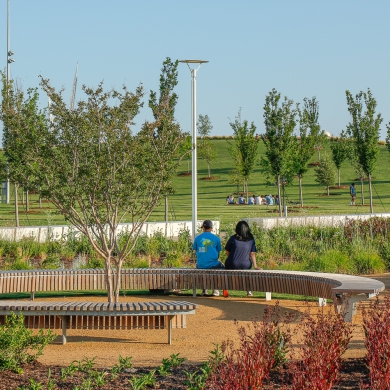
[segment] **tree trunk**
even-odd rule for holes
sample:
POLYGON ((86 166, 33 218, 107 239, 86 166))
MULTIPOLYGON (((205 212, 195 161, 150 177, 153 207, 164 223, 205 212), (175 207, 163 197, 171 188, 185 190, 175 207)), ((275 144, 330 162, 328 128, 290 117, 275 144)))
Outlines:
POLYGON ((16 184, 14 184, 15 196, 15 226, 18 227, 19 227, 19 223, 18 206, 18 185, 16 184))
POLYGON ((167 237, 168 221, 168 197, 166 194, 165 199, 165 237, 167 237))
POLYGON ((245 179, 246 183, 246 198, 247 198, 246 202, 248 205, 249 201, 249 189, 248 182, 248 178, 245 179))
POLYGON ((211 175, 210 164, 208 162, 207 166, 208 164, 208 176, 210 179, 211 175))
POLYGON ((330 196, 330 188, 331 187, 327 186, 327 196, 330 196))
POLYGON ((360 179, 361 185, 361 204, 363 205, 365 204, 364 193, 364 183, 363 179, 365 178, 361 177, 360 179))
POLYGON ((368 176, 369 186, 370 205, 370 213, 373 213, 374 212, 373 205, 372 190, 371 175, 369 172, 368 176))
POLYGON ((28 214, 29 211, 29 192, 30 191, 26 190, 26 205, 25 209, 28 214))
POLYGON ((299 175, 299 192, 300 202, 300 206, 303 207, 303 199, 302 182, 302 175, 299 175))
POLYGON ((278 190, 279 206, 279 216, 282 217, 282 202, 283 204, 281 197, 281 190, 280 175, 277 175, 277 182, 278 190))
POLYGON ((113 273, 110 262, 111 261, 111 257, 112 256, 108 255, 108 258, 105 259, 105 271, 106 277, 107 295, 108 301, 109 303, 114 302, 113 285, 113 273))
POLYGON ((338 185, 339 189, 341 185, 340 176, 341 178, 340 173, 340 167, 338 170, 338 185))
POLYGON ((114 290, 114 301, 115 303, 119 302, 119 298, 120 288, 121 287, 120 283, 121 279, 122 261, 118 261, 120 262, 116 262, 116 271, 114 274, 114 285, 115 283, 114 290))

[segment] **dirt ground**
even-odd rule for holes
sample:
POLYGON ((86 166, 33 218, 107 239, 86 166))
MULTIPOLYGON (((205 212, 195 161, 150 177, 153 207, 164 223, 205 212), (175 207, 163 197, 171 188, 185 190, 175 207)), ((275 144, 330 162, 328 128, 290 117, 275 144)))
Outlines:
MULTIPOLYGON (((121 301, 155 301, 180 300, 196 303, 198 307, 195 314, 187 316, 187 329, 173 329, 172 345, 167 344, 167 330, 68 330, 68 343, 62 346, 60 337, 52 344, 46 347, 43 355, 38 359, 41 363, 49 365, 53 364, 65 366, 76 360, 96 358, 96 367, 108 367, 118 362, 118 355, 125 357, 131 356, 134 366, 158 366, 162 360, 173 354, 179 354, 187 359, 186 363, 197 364, 206 360, 215 343, 220 343, 228 339, 238 340, 237 329, 234 320, 238 320, 240 325, 248 324, 256 317, 260 318, 266 306, 275 304, 275 299, 267 303, 264 298, 254 297, 235 298, 213 297, 193 297, 190 290, 184 295, 154 296, 150 295, 141 297, 121 297, 121 301)), ((349 345, 345 358, 361 358, 365 357, 364 337, 362 325, 361 309, 354 318, 354 323, 353 337, 349 345)), ((293 312, 297 314, 307 310, 307 303, 297 301, 281 300, 279 304, 283 312, 293 312)), ((390 289, 390 274, 371 276, 385 283, 386 289, 390 289)), ((105 297, 83 297, 82 300, 105 301, 105 297)), ((313 314, 319 309, 315 302, 310 302, 309 307, 313 314)), ((81 301, 80 297, 71 298, 67 297, 65 301, 81 301)), ((46 301, 58 301, 58 297, 54 298, 38 299, 46 301)), ((327 310, 333 310, 333 305, 327 305, 327 310)), ((297 319, 292 326, 297 327, 297 319)))

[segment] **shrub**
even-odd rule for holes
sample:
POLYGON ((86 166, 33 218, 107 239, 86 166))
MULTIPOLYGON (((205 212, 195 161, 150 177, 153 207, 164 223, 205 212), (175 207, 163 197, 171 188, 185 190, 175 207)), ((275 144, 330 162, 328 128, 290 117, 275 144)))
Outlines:
POLYGON ((386 267, 384 260, 376 253, 366 249, 362 249, 354 252, 351 256, 354 263, 355 272, 359 274, 382 273, 385 271, 386 267))
POLYGON ((363 307, 363 325, 365 333, 365 345, 367 349, 367 364, 369 368, 369 379, 370 383, 369 388, 372 390, 385 390, 389 388, 390 378, 390 296, 384 296, 384 302, 380 302, 378 298, 374 302, 370 302, 369 307, 363 307))
POLYGON ((308 262, 306 267, 306 271, 322 272, 335 273, 353 273, 353 265, 349 258, 348 254, 342 251, 338 250, 330 250, 312 257, 308 262))
POLYGON ((290 376, 292 380, 291 390, 327 390, 331 389, 337 378, 342 362, 341 358, 346 350, 352 335, 352 329, 351 324, 345 322, 342 315, 329 313, 325 315, 323 310, 316 318, 306 312, 302 317, 301 324, 301 328, 303 332, 303 338, 299 352, 299 360, 292 360, 289 365, 288 370, 290 376))
MULTIPOLYGON (((221 390, 256 389, 260 389, 264 380, 269 377, 269 374, 272 368, 284 362, 287 351, 287 345, 290 340, 290 332, 282 330, 279 326, 279 322, 280 314, 278 304, 274 307, 269 307, 265 310, 262 321, 254 320, 248 330, 244 327, 239 327, 238 332, 240 340, 239 348, 235 348, 233 342, 229 340, 221 344, 222 358, 219 353, 215 355, 215 358, 210 360, 211 373, 206 383, 206 389, 221 390)), ((287 323, 291 319, 286 319, 287 323)))
POLYGON ((58 254, 49 254, 46 258, 42 263, 42 268, 45 269, 57 269, 63 267, 63 265, 60 259, 58 254))
POLYGON ((49 329, 45 334, 42 328, 39 330, 38 334, 33 335, 32 331, 26 328, 24 324, 24 316, 11 313, 11 315, 6 317, 5 325, 0 327, 0 348, 1 352, 0 357, 0 370, 5 370, 10 369, 18 372, 22 371, 21 365, 25 363, 30 363, 38 358, 42 353, 44 347, 55 339, 56 335, 49 329))

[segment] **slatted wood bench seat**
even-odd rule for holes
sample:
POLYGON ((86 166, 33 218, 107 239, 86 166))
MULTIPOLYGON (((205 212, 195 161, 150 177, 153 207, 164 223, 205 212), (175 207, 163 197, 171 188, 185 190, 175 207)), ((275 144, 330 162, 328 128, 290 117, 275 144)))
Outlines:
POLYGON ((5 318, 13 312, 17 314, 22 313, 25 317, 25 325, 29 328, 62 329, 62 344, 66 344, 66 329, 168 329, 168 343, 172 344, 172 328, 186 328, 186 315, 195 313, 196 305, 192 303, 179 301, 155 302, 133 302, 110 303, 88 302, 56 302, 0 301, 0 325, 5 323, 5 318))
MULTIPOLYGON (((327 299, 333 300, 337 309, 346 313, 346 320, 351 321, 358 301, 369 298, 378 294, 385 289, 384 283, 374 279, 349 275, 308 272, 260 270, 219 270, 184 268, 150 268, 146 269, 122 269, 121 290, 130 290, 161 289, 165 290, 178 289, 192 289, 195 297, 195 289, 219 289, 266 292, 267 299, 271 299, 271 293, 280 293, 318 297, 320 304, 324 304, 327 299)), ((79 270, 0 271, 0 293, 25 292, 31 293, 33 299, 34 292, 51 291, 71 291, 102 290, 106 289, 104 270, 100 269, 82 269, 79 270)))

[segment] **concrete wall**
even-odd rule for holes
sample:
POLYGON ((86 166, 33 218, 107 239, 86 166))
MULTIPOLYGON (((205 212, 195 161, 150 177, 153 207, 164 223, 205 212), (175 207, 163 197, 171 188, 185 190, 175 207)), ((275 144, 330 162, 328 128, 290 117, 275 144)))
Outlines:
MULTIPOLYGON (((0 238, 6 240, 17 241, 23 238, 33 238, 39 242, 43 242, 49 239, 59 240, 63 237, 65 239, 70 232, 76 232, 76 235, 80 234, 75 228, 64 225, 58 225, 56 226, 45 226, 17 227, 0 228, 0 238)), ((188 230, 191 236, 192 234, 192 221, 174 221, 170 222, 149 222, 144 224, 141 231, 149 237, 160 231, 164 235, 168 237, 177 237, 181 230, 188 230)), ((131 228, 132 224, 128 223, 118 225, 118 234, 122 232, 129 231, 131 228)), ((214 225, 214 231, 219 232, 220 225, 219 221, 213 221, 214 225)), ((198 221, 198 225, 199 227, 203 221, 198 221)))
POLYGON ((390 218, 390 213, 374 213, 372 214, 359 214, 337 215, 302 216, 288 217, 278 217, 256 218, 251 218, 245 219, 250 223, 255 223, 261 227, 268 229, 276 227, 307 226, 314 226, 321 227, 332 226, 336 227, 340 226, 344 226, 347 221, 352 220, 366 220, 375 217, 390 218))

